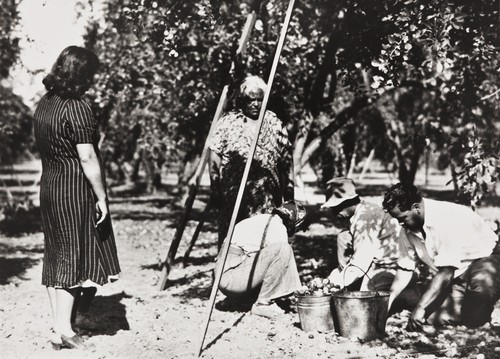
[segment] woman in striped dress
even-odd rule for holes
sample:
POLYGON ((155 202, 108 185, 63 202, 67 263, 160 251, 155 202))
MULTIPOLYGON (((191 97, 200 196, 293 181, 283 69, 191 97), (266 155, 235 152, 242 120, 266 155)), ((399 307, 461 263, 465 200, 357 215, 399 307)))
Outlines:
POLYGON ((99 64, 96 54, 86 49, 73 45, 63 50, 56 61, 50 74, 43 79, 47 92, 38 105, 35 114, 35 135, 43 166, 40 195, 40 203, 45 244, 42 279, 42 284, 46 286, 50 301, 54 320, 51 342, 56 350, 61 347, 76 348, 85 347, 84 340, 73 331, 71 323, 71 315, 76 296, 80 293, 81 288, 101 286, 117 276, 120 271, 114 237, 109 216, 105 182, 97 146, 98 140, 97 123, 88 104, 80 98, 90 87, 99 64))

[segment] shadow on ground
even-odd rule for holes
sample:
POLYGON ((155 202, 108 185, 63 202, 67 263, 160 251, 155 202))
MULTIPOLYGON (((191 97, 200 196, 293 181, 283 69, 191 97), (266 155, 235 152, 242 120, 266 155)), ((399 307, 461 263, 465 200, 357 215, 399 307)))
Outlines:
POLYGON ((307 272, 308 275, 323 277, 326 277, 332 270, 338 266, 336 247, 336 235, 330 235, 308 236, 306 235, 296 234, 292 246, 293 247, 296 260, 301 275, 307 272), (305 268, 309 268, 309 269, 304 272, 305 268))
POLYGON ((104 335, 113 335, 122 330, 131 330, 126 315, 126 307, 121 301, 127 298, 131 298, 131 296, 122 292, 109 296, 96 296, 93 300, 88 315, 92 322, 97 323, 96 328, 92 328, 91 330, 87 330, 89 336, 104 335))
POLYGON ((17 254, 21 253, 23 255, 31 255, 35 253, 42 254, 44 253, 44 248, 42 244, 40 244, 34 245, 29 247, 25 245, 13 245, 15 246, 4 244, 5 243, 0 243, 0 251, 3 255, 12 254, 17 254))
POLYGON ((211 269, 203 271, 194 273, 193 275, 180 277, 181 278, 169 279, 167 281, 167 288, 174 286, 180 286, 188 284, 196 280, 202 279, 208 276, 211 276, 212 270, 213 269, 211 269))
MULTIPOLYGON (((139 199, 130 201, 122 198, 117 202, 112 201, 110 210, 113 219, 149 220, 157 220, 168 221, 167 227, 172 228, 176 228, 181 219, 184 215, 185 211, 184 207, 174 203, 168 204, 166 199, 152 199, 144 201, 139 199)), ((217 214, 214 209, 205 213, 204 209, 205 203, 200 201, 196 208, 192 208, 188 216, 188 221, 192 221, 196 222, 195 227, 201 219, 204 221, 203 232, 209 231, 213 232, 217 231, 217 214)))
POLYGON ((209 299, 212 287, 212 271, 200 272, 189 278, 185 278, 169 281, 168 280, 167 287, 177 285, 181 285, 190 283, 191 285, 180 293, 173 293, 171 296, 181 298, 183 303, 189 303, 193 299, 198 299, 207 300, 209 299))
POLYGON ((243 313, 232 325, 232 326, 227 328, 219 334, 203 348, 202 347, 203 351, 204 351, 208 349, 215 344, 219 340, 224 336, 224 334, 228 333, 231 329, 236 327, 242 320, 246 314, 247 313, 243 313))
POLYGON ((19 236, 28 233, 36 233, 42 231, 41 216, 39 207, 32 209, 28 211, 22 210, 17 211, 16 213, 0 222, 0 233, 4 234, 11 237, 15 236, 19 236))
POLYGON ((0 285, 6 285, 10 283, 12 278, 17 278, 24 279, 23 275, 26 271, 28 269, 32 267, 38 263, 39 259, 34 259, 26 257, 18 258, 10 258, 0 257, 0 285))

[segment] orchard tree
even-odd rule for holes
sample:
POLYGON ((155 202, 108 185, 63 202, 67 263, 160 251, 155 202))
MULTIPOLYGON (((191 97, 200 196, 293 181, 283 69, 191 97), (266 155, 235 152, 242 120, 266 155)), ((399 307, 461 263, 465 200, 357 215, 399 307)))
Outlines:
MULTIPOLYGON (((456 186, 468 204, 477 204, 485 190, 498 179, 498 167, 495 159, 498 154, 497 140, 499 129, 496 119, 500 98, 497 86, 500 79, 499 69, 498 2, 490 0, 472 1, 449 1, 425 4, 405 0, 403 10, 396 16, 387 17, 402 31, 389 36, 380 57, 372 63, 378 71, 373 71, 374 86, 383 93, 390 86, 397 86, 405 81, 417 82, 421 88, 421 100, 415 100, 414 119, 397 129, 398 124, 404 117, 390 119, 387 136, 398 154, 397 140, 404 137, 411 138, 411 134, 404 132, 410 127, 417 143, 413 148, 423 153, 423 138, 434 149, 443 153, 452 167, 456 186)), ((406 167, 412 172, 420 156, 416 152, 406 167)))
MULTIPOLYGON (((492 142, 497 134, 493 114, 498 111, 498 35, 496 25, 499 10, 494 0, 432 2, 421 0, 393 0, 389 2, 308 0, 297 2, 276 77, 270 107, 286 122, 295 141, 295 158, 297 173, 309 160, 323 168, 325 180, 329 174, 349 174, 356 158, 362 158, 374 149, 377 157, 397 167, 400 181, 413 182, 424 151, 432 149, 449 155, 441 162, 455 166, 457 188, 470 192, 473 198, 484 185, 472 186, 473 181, 496 180, 496 165, 492 166, 496 148, 492 142), (488 171, 489 175, 473 176, 478 172, 488 171), (468 163, 468 158, 476 158, 473 165, 468 163), (471 135, 478 140, 467 141, 471 135), (326 169, 333 164, 336 170, 326 169)), ((246 14, 255 6, 256 1, 169 1, 109 0, 103 21, 90 27, 88 42, 103 58, 104 68, 93 97, 97 112, 107 127, 105 144, 109 157, 120 166, 142 157, 183 166, 194 159, 201 151, 220 91, 228 79, 227 73, 246 14), (124 138, 129 128, 134 128, 133 133, 124 138)), ((257 74, 267 79, 287 1, 262 1, 257 22, 245 57, 241 63, 247 72, 257 74)))
MULTIPOLYGON (((224 83, 231 59, 231 48, 235 43, 236 30, 222 23, 217 25, 212 17, 209 3, 191 1, 175 2, 108 1, 102 22, 92 24, 87 35, 87 42, 98 54, 103 64, 95 91, 91 94, 97 114, 106 128, 106 137, 103 149, 108 158, 118 166, 129 164, 131 168, 141 158, 154 175, 147 179, 151 184, 155 176, 157 185, 162 163, 175 164, 188 162, 200 154, 217 101, 218 94, 224 83), (124 137, 130 128, 134 129, 130 136, 124 137)), ((240 24, 244 19, 238 18, 240 24)))
MULTIPOLYGON (((336 76, 316 70, 318 80, 329 79, 334 82, 323 82, 314 96, 319 106, 304 106, 314 115, 318 107, 333 120, 307 139, 308 143, 298 161, 299 168, 338 131, 349 130, 344 126, 352 121, 358 122, 356 136, 365 143, 373 143, 372 148, 378 148, 378 157, 389 161, 394 159, 401 181, 413 182, 423 153, 427 147, 453 155, 448 162, 458 168, 456 177, 459 189, 470 193, 469 200, 481 195, 479 189, 488 187, 497 177, 494 162, 498 132, 494 114, 498 109, 499 92, 494 84, 498 84, 498 6, 495 1, 485 0, 472 3, 459 1, 434 3, 404 0, 381 4, 370 2, 337 2, 338 8, 333 9, 331 39, 335 39, 334 56, 327 57, 327 47, 323 47, 318 63, 336 71, 336 76), (464 162, 464 158, 476 158, 472 163, 464 162), (380 131, 373 131, 374 127, 382 132, 384 141, 380 141, 380 131), (472 144, 481 143, 481 150, 472 144), (484 153, 484 163, 478 159, 484 153), (335 87, 337 91, 333 97, 331 92, 335 87), (460 150, 449 151, 450 146, 460 150), (383 128, 379 126, 383 118, 383 128)), ((364 156, 369 148, 358 146, 364 156)), ((327 43, 325 35, 323 43, 327 43)))
POLYGON ((15 34, 15 30, 19 22, 19 16, 17 8, 19 0, 1 0, 0 3, 0 79, 6 78, 9 74, 11 66, 17 61, 20 52, 19 41, 20 40, 15 34))
POLYGON ((20 51, 18 38, 15 31, 18 25, 19 18, 17 8, 18 0, 0 0, 0 165, 11 164, 15 162, 24 151, 30 147, 32 141, 31 136, 31 128, 32 120, 29 109, 23 102, 21 98, 13 93, 11 89, 3 86, 9 75, 11 66, 17 62, 20 51))
POLYGON ((32 119, 30 115, 30 109, 25 105, 20 97, 16 95, 9 89, 0 86, 0 165, 8 165, 12 164, 31 146, 32 142, 31 132, 32 128, 32 119))

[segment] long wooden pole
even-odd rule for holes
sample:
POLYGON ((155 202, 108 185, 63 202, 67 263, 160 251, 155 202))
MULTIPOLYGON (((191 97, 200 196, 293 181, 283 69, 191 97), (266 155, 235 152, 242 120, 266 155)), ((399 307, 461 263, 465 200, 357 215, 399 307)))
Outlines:
MULTIPOLYGON (((184 205, 184 211, 179 221, 171 243, 169 249, 166 260, 163 263, 161 276, 158 285, 158 290, 163 291, 166 287, 168 276, 174 263, 176 254, 191 212, 192 208, 198 189, 208 158, 210 140, 215 130, 216 124, 221 116, 226 105, 229 86, 226 84, 223 89, 210 128, 195 175, 193 176, 194 180, 189 182, 189 192, 184 205)), ((253 28, 256 20, 256 10, 259 7, 255 4, 254 9, 247 17, 245 25, 243 29, 236 54, 244 54, 253 28)), ((233 60, 230 72, 234 71, 235 65, 233 60)), ((260 4, 261 0, 256 2, 260 4)))
POLYGON ((217 274, 213 284, 209 301, 209 308, 204 327, 203 335, 200 343, 198 357, 202 352, 204 343, 215 301, 219 285, 228 253, 229 248, 232 238, 237 217, 246 185, 249 172, 257 145, 271 90, 272 85, 286 36, 294 6, 295 0, 290 0, 281 33, 279 39, 267 85, 258 119, 256 135, 253 141, 252 146, 249 152, 246 164, 233 210, 227 236, 228 245, 224 245, 221 250, 223 251, 220 260, 222 260, 222 268, 217 274))

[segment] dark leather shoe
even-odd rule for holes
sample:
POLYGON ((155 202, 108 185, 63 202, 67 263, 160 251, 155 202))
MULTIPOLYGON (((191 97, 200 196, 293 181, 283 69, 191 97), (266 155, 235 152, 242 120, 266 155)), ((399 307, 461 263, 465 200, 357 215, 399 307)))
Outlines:
POLYGON ((77 334, 73 335, 75 336, 70 337, 64 336, 66 335, 61 335, 62 345, 63 347, 71 349, 84 349, 87 347, 83 338, 77 334))
POLYGON ((61 343, 57 343, 50 341, 51 344, 53 349, 57 351, 61 350, 63 348, 63 344, 61 343))

